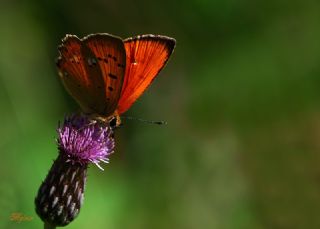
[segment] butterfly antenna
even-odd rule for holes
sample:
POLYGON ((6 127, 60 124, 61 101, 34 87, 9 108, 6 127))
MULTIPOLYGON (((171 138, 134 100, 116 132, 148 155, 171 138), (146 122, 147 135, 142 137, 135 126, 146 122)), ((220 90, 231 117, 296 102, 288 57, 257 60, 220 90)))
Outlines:
POLYGON ((141 122, 150 124, 163 125, 167 125, 167 122, 165 121, 152 121, 139 118, 137 118, 129 116, 121 116, 121 118, 129 120, 136 120, 141 122))

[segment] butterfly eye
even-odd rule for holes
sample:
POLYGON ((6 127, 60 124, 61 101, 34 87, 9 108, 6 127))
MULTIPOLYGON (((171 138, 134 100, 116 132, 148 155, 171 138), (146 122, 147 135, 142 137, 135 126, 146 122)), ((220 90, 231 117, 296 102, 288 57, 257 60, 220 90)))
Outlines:
POLYGON ((115 116, 111 118, 109 122, 110 127, 113 129, 115 129, 117 126, 117 117, 115 116))

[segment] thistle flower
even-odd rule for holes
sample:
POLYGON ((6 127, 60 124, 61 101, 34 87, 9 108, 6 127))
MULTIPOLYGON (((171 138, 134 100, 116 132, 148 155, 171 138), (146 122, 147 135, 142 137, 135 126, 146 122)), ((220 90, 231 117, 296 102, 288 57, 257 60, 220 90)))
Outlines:
POLYGON ((107 124, 90 120, 87 116, 81 115, 74 115, 66 118, 63 124, 58 126, 58 138, 57 140, 59 153, 58 157, 54 162, 46 178, 42 183, 35 199, 36 211, 39 216, 45 223, 53 228, 57 226, 64 226, 70 223, 78 214, 84 199, 84 194, 88 164, 93 163, 103 170, 99 163, 102 162, 108 163, 110 154, 113 153, 114 146, 113 131, 107 124))

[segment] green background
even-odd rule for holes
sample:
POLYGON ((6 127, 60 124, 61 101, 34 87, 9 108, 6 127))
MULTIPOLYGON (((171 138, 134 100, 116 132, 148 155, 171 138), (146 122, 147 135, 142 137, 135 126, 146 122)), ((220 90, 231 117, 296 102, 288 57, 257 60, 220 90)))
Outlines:
POLYGON ((128 121, 116 134, 116 151, 103 173, 95 166, 90 166, 84 204, 78 218, 66 228, 151 229, 176 228, 180 229, 277 228, 320 228, 320 2, 310 0, 299 1, 207 0, 179 1, 112 1, 94 0, 63 1, 17 1, 1 0, 0 15, 0 114, 1 120, 0 143, 0 228, 42 228, 42 223, 34 211, 34 199, 39 186, 57 155, 55 140, 58 121, 79 108, 65 91, 58 77, 54 61, 58 54, 57 47, 66 33, 75 34, 81 37, 91 33, 107 32, 124 38, 140 34, 161 34, 173 37, 177 40, 177 46, 168 64, 146 93, 136 102, 126 115, 153 120, 166 120, 169 124, 165 126, 150 125, 136 121, 128 121), (33 220, 19 223, 10 221, 10 215, 15 211, 34 218, 33 220))

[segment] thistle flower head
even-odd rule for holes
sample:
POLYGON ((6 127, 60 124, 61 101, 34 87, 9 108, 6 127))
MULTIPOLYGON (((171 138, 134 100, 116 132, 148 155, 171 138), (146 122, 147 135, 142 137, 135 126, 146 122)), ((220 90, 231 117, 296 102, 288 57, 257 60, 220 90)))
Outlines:
POLYGON ((57 140, 59 149, 61 154, 65 154, 68 159, 72 162, 77 162, 83 164, 87 164, 91 162, 97 165, 101 169, 103 170, 99 164, 102 160, 102 162, 108 163, 108 156, 113 153, 114 147, 115 145, 113 137, 112 138, 113 133, 112 129, 108 126, 100 122, 89 119, 87 116, 81 115, 75 115, 65 118, 63 125, 59 125, 58 132, 58 138, 57 140))
POLYGON ((58 157, 54 162, 49 172, 40 187, 37 195, 35 199, 36 212, 45 224, 54 228, 57 226, 65 226, 74 220, 78 215, 84 200, 84 194, 86 182, 88 164, 91 162, 96 164, 101 169, 99 165, 100 161, 108 162, 108 156, 113 152, 114 144, 113 132, 108 123, 93 121, 88 117, 83 115, 74 115, 67 117, 62 125, 59 125, 57 142, 58 142, 59 153, 58 157))

